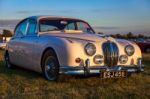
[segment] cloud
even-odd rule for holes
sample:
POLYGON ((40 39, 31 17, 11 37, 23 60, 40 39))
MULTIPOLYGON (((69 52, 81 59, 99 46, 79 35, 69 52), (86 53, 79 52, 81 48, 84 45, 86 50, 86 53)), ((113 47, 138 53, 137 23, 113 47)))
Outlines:
POLYGON ((15 27, 20 20, 0 20, 0 35, 2 33, 3 29, 7 29, 13 31, 15 27))
POLYGON ((46 13, 77 13, 79 11, 71 9, 69 10, 37 10, 39 11, 35 10, 30 11, 26 10, 22 11, 18 11, 15 13, 20 14, 33 14, 46 13))
POLYGON ((38 11, 19 11, 16 13, 21 14, 27 14, 34 13, 38 13, 38 11))
POLYGON ((15 28, 15 27, 20 20, 0 20, 0 29, 8 28, 12 29, 15 28))
POLYGON ((90 11, 94 13, 107 12, 111 12, 115 10, 112 9, 91 9, 90 11))
POLYGON ((95 29, 99 29, 108 30, 114 30, 122 28, 120 27, 119 27, 115 26, 117 27, 113 26, 94 26, 95 29))

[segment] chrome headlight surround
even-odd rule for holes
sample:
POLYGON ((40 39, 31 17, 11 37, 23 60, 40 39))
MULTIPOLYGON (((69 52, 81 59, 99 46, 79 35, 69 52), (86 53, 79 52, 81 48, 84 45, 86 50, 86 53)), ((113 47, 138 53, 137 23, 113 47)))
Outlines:
POLYGON ((86 44, 86 45, 84 49, 86 54, 90 56, 93 56, 96 52, 96 46, 94 44, 90 43, 86 44))
POLYGON ((128 45, 126 46, 125 47, 125 51, 128 56, 132 56, 134 54, 135 50, 133 46, 132 45, 128 45))

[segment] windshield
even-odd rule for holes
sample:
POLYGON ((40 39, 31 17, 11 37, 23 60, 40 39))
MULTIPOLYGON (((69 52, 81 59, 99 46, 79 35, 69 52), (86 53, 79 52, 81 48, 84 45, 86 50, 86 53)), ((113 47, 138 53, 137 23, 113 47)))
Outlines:
POLYGON ((81 31, 85 33, 91 33, 93 34, 94 32, 92 28, 90 27, 88 23, 78 20, 68 19, 41 19, 39 22, 39 31, 42 32, 57 31, 63 31, 68 30, 81 31))

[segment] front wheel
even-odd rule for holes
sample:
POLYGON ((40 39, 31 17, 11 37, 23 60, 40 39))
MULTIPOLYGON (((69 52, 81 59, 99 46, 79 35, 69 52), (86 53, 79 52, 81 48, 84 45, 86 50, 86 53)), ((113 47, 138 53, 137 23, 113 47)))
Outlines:
POLYGON ((59 75, 59 64, 57 58, 55 54, 52 50, 50 50, 46 52, 43 57, 42 62, 42 71, 45 78, 50 81, 56 81, 58 79, 59 75))

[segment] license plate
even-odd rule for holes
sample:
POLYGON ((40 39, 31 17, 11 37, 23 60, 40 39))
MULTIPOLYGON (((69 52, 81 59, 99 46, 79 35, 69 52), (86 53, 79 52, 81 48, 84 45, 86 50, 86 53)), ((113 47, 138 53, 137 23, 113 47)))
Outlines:
POLYGON ((107 72, 102 72, 101 75, 102 78, 115 78, 126 77, 127 76, 127 72, 125 71, 105 71, 107 72))

